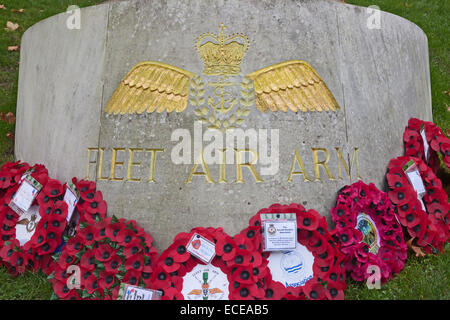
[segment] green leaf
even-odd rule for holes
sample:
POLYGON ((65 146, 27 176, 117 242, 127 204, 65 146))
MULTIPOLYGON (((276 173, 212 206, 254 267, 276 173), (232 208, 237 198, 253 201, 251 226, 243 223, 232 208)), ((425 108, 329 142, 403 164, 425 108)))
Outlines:
POLYGON ((115 223, 119 222, 119 219, 114 215, 113 214, 111 221, 111 223, 115 223))
POLYGON ((55 275, 54 271, 46 278, 49 280, 54 279, 55 275))
POLYGON ((104 264, 100 262, 98 264, 96 263, 97 268, 100 270, 104 270, 105 268, 104 264))
POLYGON ((50 300, 59 300, 59 297, 55 294, 57 293, 53 292, 50 298, 50 300))
POLYGON ((52 259, 57 262, 58 262, 59 258, 61 255, 61 253, 57 253, 57 254, 52 255, 52 259))
POLYGON ((71 238, 66 235, 64 235, 63 238, 64 242, 66 242, 67 243, 70 239, 71 238))
POLYGON ((88 225, 88 224, 84 222, 80 222, 79 224, 80 228, 80 230, 85 228, 90 225, 88 225))
POLYGON ((117 272, 116 276, 119 281, 121 281, 123 279, 123 275, 122 275, 118 273, 117 272))
POLYGON ((84 298, 88 298, 92 296, 87 292, 87 291, 85 288, 82 292, 81 297, 84 298))
POLYGON ((96 298, 100 298, 101 296, 99 292, 98 291, 94 291, 92 295, 90 296, 96 298))
POLYGON ((126 272, 125 265, 123 264, 121 264, 118 269, 119 272, 126 272))
POLYGON ((98 278, 101 271, 102 270, 96 269, 92 272, 97 278, 98 278))
POLYGON ((5 243, 4 241, 4 246, 8 246, 12 243, 10 241, 6 241, 5 243))

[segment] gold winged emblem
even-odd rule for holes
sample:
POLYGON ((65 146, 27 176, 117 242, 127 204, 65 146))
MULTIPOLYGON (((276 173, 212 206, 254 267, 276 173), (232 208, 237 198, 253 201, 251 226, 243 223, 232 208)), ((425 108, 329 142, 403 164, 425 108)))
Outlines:
MULTIPOLYGON (((293 112, 336 111, 340 108, 334 97, 320 76, 307 62, 299 60, 290 60, 260 69, 244 76, 240 86, 244 87, 240 101, 243 108, 236 107, 238 111, 247 115, 250 111, 246 109, 254 103, 257 109, 263 112, 291 111, 293 112), (253 90, 245 91, 249 84, 253 84, 253 90)), ((106 106, 105 112, 109 114, 129 114, 172 112, 182 112, 188 107, 190 87, 194 86, 196 98, 191 100, 191 104, 197 106, 206 103, 204 98, 205 88, 202 84, 200 77, 188 71, 159 62, 149 61, 140 63, 133 67, 121 82, 106 106)), ((238 33, 226 37, 222 23, 219 35, 212 33, 204 33, 196 39, 196 49, 205 66, 203 75, 217 78, 207 85, 215 87, 212 95, 219 97, 218 103, 211 97, 207 101, 210 108, 205 107, 196 109, 196 114, 203 114, 205 120, 215 125, 217 121, 236 122, 233 117, 218 119, 216 115, 228 113, 240 100, 231 98, 227 88, 237 83, 228 80, 240 74, 240 66, 249 46, 249 40, 245 35, 238 33)))

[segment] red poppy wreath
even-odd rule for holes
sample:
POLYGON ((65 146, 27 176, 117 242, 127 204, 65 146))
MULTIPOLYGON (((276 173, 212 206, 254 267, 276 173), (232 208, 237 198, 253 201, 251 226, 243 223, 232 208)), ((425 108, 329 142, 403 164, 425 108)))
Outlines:
POLYGON ((432 122, 424 121, 414 118, 408 120, 408 125, 405 129, 403 137, 405 152, 405 156, 416 157, 426 162, 427 165, 431 168, 434 173, 436 173, 440 165, 438 153, 441 153, 445 165, 450 169, 450 139, 445 136, 442 132, 441 129, 432 122))
POLYGON ((264 292, 263 299, 271 299, 278 300, 283 299, 302 300, 344 299, 345 282, 344 255, 338 251, 329 232, 325 218, 313 210, 307 210, 299 204, 294 203, 289 205, 274 204, 267 208, 261 210, 250 219, 250 226, 255 232, 259 244, 263 241, 262 231, 263 223, 261 219, 261 214, 272 214, 295 213, 297 225, 297 242, 295 250, 264 252, 262 257, 268 261, 268 270, 262 282, 264 292))
MULTIPOLYGON (((106 218, 107 212, 107 205, 103 198, 101 191, 97 190, 95 182, 86 180, 78 180, 75 176, 72 180, 73 188, 74 188, 73 192, 77 193, 74 198, 77 198, 74 212, 75 216, 72 220, 66 219, 66 226, 62 243, 63 247, 67 240, 75 235, 80 223, 92 225, 106 218)), ((40 266, 43 272, 48 276, 52 270, 49 267, 52 262, 51 255, 46 255, 41 260, 40 266)), ((51 204, 48 204, 47 199, 44 197, 40 202, 47 212, 51 204)), ((63 195, 65 194, 68 187, 65 183, 63 187, 64 190, 63 195)), ((67 201, 71 201, 70 197, 67 201)), ((66 210, 64 205, 64 210, 66 210)))
POLYGON ((136 224, 135 220, 118 219, 114 216, 90 225, 80 223, 79 229, 74 237, 70 238, 60 253, 53 256, 54 263, 50 264, 51 272, 48 278, 52 281, 54 292, 53 299, 117 299, 121 283, 144 287, 149 287, 154 264, 157 258, 157 250, 152 246, 153 238, 136 224))
POLYGON ((345 255, 346 269, 351 272, 351 277, 356 281, 362 281, 370 277, 374 270, 372 266, 379 268, 382 283, 384 283, 394 275, 403 269, 407 255, 407 247, 405 243, 401 226, 395 216, 394 207, 385 192, 379 191, 373 183, 368 185, 359 181, 349 186, 343 187, 338 194, 335 207, 331 209, 331 217, 336 226, 332 232, 341 250, 345 255))
POLYGON ((42 165, 36 165, 32 167, 16 162, 2 167, 2 176, 10 178, 8 189, 0 200, 0 228, 1 243, 0 258, 11 274, 16 275, 23 272, 27 269, 36 270, 45 259, 61 244, 62 234, 66 226, 67 204, 62 200, 63 186, 58 180, 49 179, 47 169, 42 165), (23 182, 23 177, 26 172, 35 180, 41 184, 42 188, 28 210, 19 216, 9 205, 19 188, 23 182), (5 174, 5 170, 10 173, 5 174))
POLYGON ((176 236, 173 243, 161 254, 152 277, 152 288, 163 292, 162 299, 167 300, 189 300, 249 300, 262 295, 263 291, 258 287, 257 283, 264 275, 264 268, 262 256, 255 250, 250 231, 250 237, 239 235, 232 237, 223 232, 222 228, 194 228, 188 233, 181 233, 176 236), (214 257, 210 263, 206 263, 193 255, 188 251, 189 245, 196 245, 197 237, 202 238, 214 245, 214 257))
POLYGON ((441 252, 444 244, 448 242, 450 233, 448 197, 442 186, 442 182, 437 178, 432 169, 425 164, 425 162, 417 158, 404 156, 392 159, 389 164, 386 176, 389 187, 389 191, 388 195, 390 199, 396 206, 396 213, 400 222, 406 229, 411 238, 409 242, 414 241, 417 246, 422 248, 427 254, 441 252), (417 192, 404 170, 405 166, 413 163, 420 175, 418 182, 423 184, 424 188, 424 194, 422 198, 417 192))

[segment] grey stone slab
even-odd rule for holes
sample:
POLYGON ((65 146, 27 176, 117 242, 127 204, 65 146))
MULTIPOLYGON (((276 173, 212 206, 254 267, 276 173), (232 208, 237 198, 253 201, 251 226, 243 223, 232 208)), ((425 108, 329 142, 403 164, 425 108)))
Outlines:
MULTIPOLYGON (((409 21, 381 11, 381 30, 367 29, 368 12, 365 8, 347 5, 332 1, 211 1, 142 1, 136 0, 111 3, 81 10, 85 25, 77 36, 60 30, 50 44, 62 47, 56 55, 38 39, 65 18, 61 15, 51 18, 28 30, 23 39, 19 95, 16 156, 23 160, 44 163, 61 178, 75 176, 84 177, 88 170, 90 179, 95 179, 107 202, 109 215, 135 219, 152 234, 159 249, 166 248, 176 234, 198 226, 223 227, 226 232, 235 234, 247 226, 249 218, 260 209, 275 203, 300 203, 328 217, 339 188, 358 179, 355 162, 349 178, 336 151, 338 147, 349 166, 356 147, 359 161, 359 175, 365 182, 374 182, 382 189, 387 162, 392 158, 402 154, 402 133, 408 119, 412 116, 432 120, 427 40, 423 32, 409 21), (244 183, 237 183, 235 164, 225 165, 227 183, 219 183, 220 165, 208 165, 214 183, 208 183, 204 176, 195 176, 187 183, 193 164, 175 164, 171 158, 171 152, 178 142, 171 141, 171 134, 177 129, 185 129, 194 137, 194 123, 198 120, 191 102, 183 113, 128 114, 120 116, 106 115, 105 107, 120 82, 132 67, 141 61, 158 61, 184 69, 201 76, 206 85, 217 78, 201 75, 204 66, 195 49, 195 38, 206 32, 218 33, 221 22, 225 24, 227 34, 244 33, 250 40, 250 46, 241 64, 241 75, 231 78, 239 84, 229 90, 238 97, 240 93, 239 83, 246 74, 286 60, 303 60, 308 62, 322 78, 341 107, 337 112, 261 112, 253 106, 242 125, 243 129, 279 130, 279 171, 275 174, 261 174, 264 167, 260 162, 254 165, 263 182, 256 182, 248 167, 242 169, 244 183), (292 181, 288 181, 296 149, 311 181, 305 181, 304 175, 294 175, 292 181), (318 162, 325 160, 325 149, 329 154, 330 179, 324 167, 318 166, 320 180, 315 181, 313 148, 317 149, 318 162), (36 69, 44 60, 46 68, 43 73, 49 82, 30 85, 39 75, 36 69), (165 150, 157 153, 154 180, 148 181, 151 170, 151 148, 165 150), (141 181, 128 181, 130 148, 136 148, 130 177, 141 181), (91 150, 91 163, 88 168, 88 148, 104 150, 100 177, 99 172, 100 152, 91 150), (69 77, 61 76, 81 63, 86 66, 69 77), (111 177, 113 149, 117 154, 115 177, 111 177), (40 53, 37 57, 31 55, 37 47, 40 53)), ((206 97, 212 96, 212 89, 207 86, 206 97)))
POLYGON ((86 145, 97 145, 100 128, 100 116, 103 81, 103 67, 108 9, 108 5, 83 8, 81 16, 81 29, 68 29, 66 23, 69 13, 62 13, 37 23, 24 33, 21 47, 15 147, 15 158, 32 163, 43 163, 49 169, 51 176, 64 181, 72 177, 85 175, 86 145))

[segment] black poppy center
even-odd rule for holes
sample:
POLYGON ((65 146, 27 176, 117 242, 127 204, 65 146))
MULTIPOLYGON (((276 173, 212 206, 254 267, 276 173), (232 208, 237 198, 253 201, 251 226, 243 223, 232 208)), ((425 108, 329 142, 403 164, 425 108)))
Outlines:
POLYGON ((167 257, 165 260, 165 263, 167 266, 171 266, 172 265, 174 261, 171 257, 167 257))
POLYGON ((223 248, 224 252, 227 253, 231 252, 233 248, 231 244, 225 244, 223 248))
POLYGON ((247 271, 245 269, 242 273, 241 271, 241 279, 245 280, 249 279, 250 275, 251 274, 247 271))
POLYGON ((241 288, 240 292, 240 296, 243 297, 247 297, 249 294, 249 290, 246 288, 241 288))
POLYGON ((166 279, 166 274, 162 272, 158 274, 158 280, 162 280, 162 281, 166 279))
POLYGON ((181 245, 177 248, 177 253, 181 255, 185 253, 186 251, 186 250, 185 246, 181 245))

